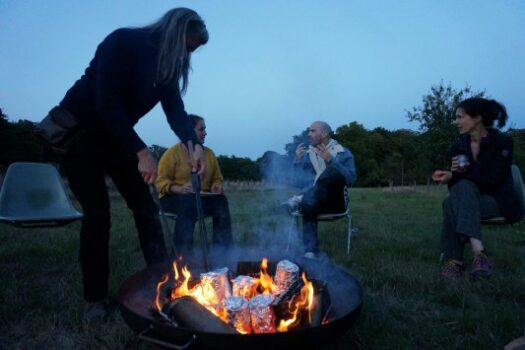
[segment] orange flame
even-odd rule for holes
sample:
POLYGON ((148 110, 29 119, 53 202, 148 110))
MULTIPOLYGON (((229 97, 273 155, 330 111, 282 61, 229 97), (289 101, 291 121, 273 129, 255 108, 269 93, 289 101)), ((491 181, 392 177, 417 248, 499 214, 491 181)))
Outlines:
POLYGON ((160 288, 167 282, 169 278, 168 274, 165 274, 162 279, 157 285, 156 290, 156 294, 155 305, 158 311, 160 312, 162 309, 160 303, 160 288))
POLYGON ((299 319, 298 315, 300 311, 305 309, 308 311, 309 323, 311 323, 311 314, 314 297, 314 293, 313 284, 307 280, 304 271, 301 276, 303 281, 304 285, 301 289, 300 294, 290 302, 290 312, 292 316, 286 320, 281 320, 277 329, 278 332, 283 332, 287 331, 291 328, 297 326, 299 319))
POLYGON ((262 294, 275 294, 278 290, 277 286, 274 282, 271 276, 267 273, 267 268, 268 260, 266 257, 262 259, 260 271, 259 283, 263 290, 262 294))
MULTIPOLYGON (((190 289, 190 280, 193 276, 186 266, 180 268, 174 260, 172 264, 175 287, 171 290, 170 299, 171 300, 188 295, 192 297, 207 309, 225 322, 228 322, 228 314, 221 298, 229 296, 228 290, 220 297, 209 279, 202 279, 190 289)), ((304 271, 301 276, 304 285, 299 293, 289 304, 290 319, 281 320, 277 329, 278 332, 285 332, 299 324, 301 312, 307 311, 309 321, 311 324, 314 299, 314 290, 312 282, 307 279, 304 271)), ((248 301, 260 291, 264 294, 277 294, 278 288, 273 279, 268 273, 268 258, 263 258, 260 267, 260 274, 257 282, 260 287, 258 292, 255 288, 244 287, 240 292, 248 301)), ((156 289, 155 307, 160 313, 162 309, 160 298, 161 288, 169 281, 169 275, 165 273, 157 284, 156 289)), ((238 331, 244 335, 248 332, 242 327, 238 331)), ((179 263, 183 257, 179 257, 179 263)))
POLYGON ((179 277, 180 277, 179 274, 178 267, 176 262, 175 259, 172 263, 172 265, 174 273, 174 280, 177 281, 178 281, 179 277))

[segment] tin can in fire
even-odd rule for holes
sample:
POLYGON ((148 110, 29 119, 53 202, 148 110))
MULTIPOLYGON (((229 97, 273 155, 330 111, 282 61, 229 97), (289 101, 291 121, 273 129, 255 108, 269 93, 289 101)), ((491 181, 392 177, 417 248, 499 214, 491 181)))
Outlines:
POLYGON ((216 294, 219 303, 222 303, 227 297, 231 296, 231 288, 228 276, 229 269, 225 267, 204 273, 201 273, 200 278, 202 286, 203 285, 209 284, 212 288, 216 294))
POLYGON ((234 279, 232 284, 233 296, 240 296, 245 298, 249 300, 255 295, 258 283, 256 279, 250 276, 240 275, 234 279))
POLYGON ((274 300, 274 296, 270 294, 261 294, 254 297, 250 300, 249 305, 251 320, 252 329, 254 333, 273 333, 276 331, 275 324, 275 314, 272 306, 271 306, 274 300))
POLYGON ((225 301, 225 307, 227 311, 229 323, 239 332, 243 334, 248 334, 252 332, 250 313, 248 302, 245 298, 238 296, 230 296, 225 301))
POLYGON ((279 294, 287 291, 290 287, 299 277, 299 267, 295 264, 287 260, 281 260, 277 265, 274 279, 276 284, 278 287, 279 294))

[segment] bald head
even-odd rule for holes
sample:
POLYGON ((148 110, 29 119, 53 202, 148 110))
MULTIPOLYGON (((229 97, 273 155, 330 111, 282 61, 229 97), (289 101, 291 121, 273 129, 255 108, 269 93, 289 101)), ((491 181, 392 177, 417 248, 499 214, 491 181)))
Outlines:
POLYGON ((317 146, 321 143, 327 143, 331 136, 332 130, 328 123, 321 121, 316 121, 311 124, 309 129, 308 134, 310 142, 313 146, 317 146))

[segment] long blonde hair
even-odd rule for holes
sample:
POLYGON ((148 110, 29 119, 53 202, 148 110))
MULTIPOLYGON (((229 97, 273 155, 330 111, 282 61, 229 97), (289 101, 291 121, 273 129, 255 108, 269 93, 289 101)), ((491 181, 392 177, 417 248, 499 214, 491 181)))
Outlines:
POLYGON ((178 84, 180 92, 185 93, 188 83, 188 74, 191 67, 190 63, 191 55, 186 46, 186 39, 189 35, 200 45, 206 44, 209 38, 208 32, 204 23, 200 16, 193 10, 186 8, 174 8, 162 16, 159 20, 145 28, 149 30, 158 38, 158 59, 156 79, 156 83, 161 85, 178 84))

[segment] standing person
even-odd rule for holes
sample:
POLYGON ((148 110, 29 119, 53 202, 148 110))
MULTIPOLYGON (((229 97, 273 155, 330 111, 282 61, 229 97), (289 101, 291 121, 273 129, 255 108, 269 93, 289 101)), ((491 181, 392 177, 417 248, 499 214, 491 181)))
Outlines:
MULTIPOLYGON (((191 169, 188 164, 188 151, 185 144, 181 142, 171 147, 164 153, 159 162, 159 175, 156 182, 163 210, 177 214, 173 243, 183 257, 191 259, 192 253, 194 228, 197 217, 196 203, 191 181, 191 169)), ((223 178, 218 161, 213 151, 209 147, 204 147, 204 153, 207 172, 201 182, 202 198, 202 203, 204 215, 211 215, 213 222, 213 243, 216 248, 228 248, 232 243, 231 220, 228 202, 223 189, 223 178)), ((190 115, 198 141, 203 145, 207 134, 205 121, 201 116, 190 115)))
POLYGON ((437 170, 432 175, 432 180, 449 185, 449 194, 443 203, 443 221, 441 237, 441 251, 447 259, 441 271, 444 277, 461 277, 465 269, 463 254, 465 243, 470 243, 474 256, 470 273, 475 277, 487 277, 491 275, 492 266, 482 241, 481 232, 481 218, 503 215, 509 223, 514 223, 523 218, 523 206, 519 204, 519 199, 513 188, 513 181, 511 171, 513 152, 512 138, 493 127, 495 120, 499 129, 504 126, 508 117, 505 107, 497 101, 480 98, 468 98, 457 105, 455 120, 460 136, 451 149, 451 171, 437 170))
POLYGON ((63 160, 64 169, 72 190, 82 207, 83 215, 80 236, 80 261, 83 278, 84 298, 86 302, 84 317, 87 321, 105 319, 108 314, 108 282, 109 272, 108 245, 110 229, 110 202, 104 176, 109 175, 133 213, 143 255, 148 266, 168 258, 158 216, 158 210, 149 192, 148 184, 153 184, 157 176, 156 162, 149 150, 133 128, 138 121, 160 101, 171 128, 183 142, 193 141, 196 146, 192 166, 202 174, 206 166, 201 162, 202 151, 184 107, 181 97, 187 86, 191 54, 194 50, 208 42, 208 33, 203 21, 195 11, 185 8, 174 8, 150 26, 138 28, 120 28, 108 35, 99 45, 85 73, 67 92, 59 106, 79 118, 86 133, 69 149, 63 160))
POLYGON ((352 185, 356 180, 356 170, 353 156, 351 152, 342 146, 335 140, 331 138, 332 130, 326 122, 316 121, 309 126, 308 135, 310 144, 308 148, 302 143, 297 146, 293 163, 294 178, 298 187, 303 187, 302 191, 283 204, 286 209, 291 212, 298 209, 303 213, 303 238, 305 254, 304 258, 316 258, 319 252, 319 248, 317 215, 324 213, 335 213, 343 211, 345 207, 344 187, 352 185))

